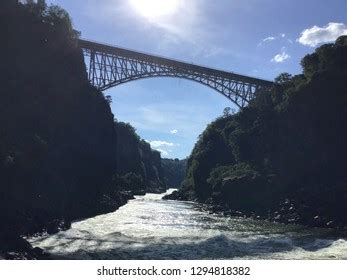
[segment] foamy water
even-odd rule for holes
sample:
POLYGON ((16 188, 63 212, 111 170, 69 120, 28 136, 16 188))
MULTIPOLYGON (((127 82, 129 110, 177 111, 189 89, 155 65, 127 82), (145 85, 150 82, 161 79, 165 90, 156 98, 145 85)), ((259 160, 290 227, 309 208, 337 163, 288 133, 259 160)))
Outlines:
POLYGON ((112 213, 73 223, 70 230, 53 235, 29 240, 33 245, 41 247, 58 259, 186 259, 327 259, 347 259, 347 240, 334 236, 326 230, 308 229, 297 226, 288 226, 249 219, 224 217, 220 215, 207 213, 198 203, 160 200, 163 195, 153 194, 148 194, 142 197, 138 197, 116 211, 112 213))

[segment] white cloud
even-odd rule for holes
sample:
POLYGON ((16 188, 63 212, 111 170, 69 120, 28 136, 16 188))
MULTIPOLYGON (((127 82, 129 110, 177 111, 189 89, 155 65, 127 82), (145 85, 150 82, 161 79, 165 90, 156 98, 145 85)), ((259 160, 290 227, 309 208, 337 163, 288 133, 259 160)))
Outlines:
POLYGON ((286 34, 285 33, 281 33, 281 34, 278 35, 280 36, 270 36, 263 39, 258 45, 258 47, 262 46, 265 42, 266 43, 277 40, 282 38, 282 39, 286 37, 286 34))
POLYGON ((152 148, 156 149, 164 146, 169 147, 173 147, 174 145, 174 143, 169 142, 165 141, 156 140, 152 141, 147 141, 151 146, 152 148))
POLYGON ((263 42, 264 43, 270 42, 276 40, 276 37, 269 36, 269 37, 264 38, 258 45, 258 47, 262 46, 263 42))
POLYGON ((277 38, 273 37, 269 36, 271 37, 268 37, 262 40, 262 42, 266 42, 275 40, 277 38))
POLYGON ((271 62, 278 63, 282 63, 291 57, 290 56, 290 55, 286 53, 286 52, 285 48, 282 48, 282 52, 279 54, 275 55, 273 59, 272 58, 271 62))
POLYGON ((162 149, 155 149, 160 152, 162 156, 169 156, 169 152, 162 149))
POLYGON ((300 43, 300 44, 312 47, 316 47, 318 45, 322 43, 326 43, 335 41, 338 37, 343 35, 347 35, 347 27, 345 24, 341 23, 334 23, 332 22, 323 27, 315 26, 311 27, 313 28, 306 29, 302 32, 300 38, 296 40, 300 43))
POLYGON ((151 146, 152 149, 156 149, 155 150, 160 152, 162 156, 169 156, 169 154, 173 151, 171 150, 167 150, 163 148, 167 147, 166 148, 175 146, 175 144, 170 142, 158 140, 150 141, 146 140, 151 146))
POLYGON ((178 132, 178 130, 176 129, 174 129, 169 132, 172 134, 177 134, 178 132))

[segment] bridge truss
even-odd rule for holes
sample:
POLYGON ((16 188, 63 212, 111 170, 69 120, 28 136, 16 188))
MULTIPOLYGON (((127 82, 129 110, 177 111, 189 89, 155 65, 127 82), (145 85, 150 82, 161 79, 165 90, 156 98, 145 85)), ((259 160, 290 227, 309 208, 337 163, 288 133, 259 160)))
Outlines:
POLYGON ((142 53, 130 50, 80 39, 78 42, 83 51, 88 71, 88 77, 91 84, 102 91, 130 81, 152 77, 173 77, 186 79, 198 82, 215 90, 222 94, 241 108, 247 105, 249 101, 253 99, 260 90, 268 90, 273 84, 273 82, 214 69, 165 58, 142 53))

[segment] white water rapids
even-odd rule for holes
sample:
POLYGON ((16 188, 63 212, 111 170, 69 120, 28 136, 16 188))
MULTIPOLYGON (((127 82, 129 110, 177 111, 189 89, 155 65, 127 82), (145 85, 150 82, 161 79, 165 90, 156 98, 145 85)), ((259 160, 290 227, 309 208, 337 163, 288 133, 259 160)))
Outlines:
POLYGON ((227 217, 217 214, 210 214, 202 209, 198 203, 161 200, 163 195, 153 194, 148 194, 132 200, 115 212, 72 223, 71 229, 49 236, 44 236, 33 238, 29 241, 35 246, 41 247, 55 258, 60 259, 244 259, 347 259, 347 241, 325 230, 312 229, 296 226, 289 226, 250 219, 227 217))

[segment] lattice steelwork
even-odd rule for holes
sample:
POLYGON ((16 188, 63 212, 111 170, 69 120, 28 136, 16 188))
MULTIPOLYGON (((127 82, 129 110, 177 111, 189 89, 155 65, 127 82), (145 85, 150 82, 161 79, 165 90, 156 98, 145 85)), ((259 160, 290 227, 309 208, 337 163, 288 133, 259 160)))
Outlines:
POLYGON ((187 79, 195 81, 207 86, 217 91, 235 103, 238 107, 245 107, 251 99, 253 99, 258 91, 270 88, 273 84, 272 82, 223 71, 195 65, 160 57, 111 46, 84 40, 79 40, 79 45, 83 50, 86 60, 89 79, 92 85, 101 90, 105 90, 118 85, 134 80, 151 77, 174 77, 187 79))

